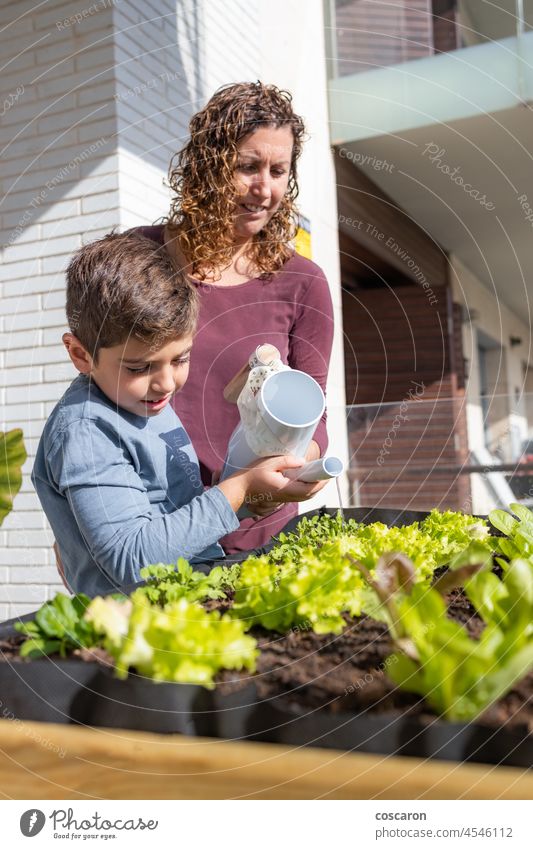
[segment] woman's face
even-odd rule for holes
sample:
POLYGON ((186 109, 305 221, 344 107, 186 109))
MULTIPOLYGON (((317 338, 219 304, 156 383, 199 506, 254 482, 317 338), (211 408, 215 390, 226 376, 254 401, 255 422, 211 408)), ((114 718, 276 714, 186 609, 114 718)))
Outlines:
POLYGON ((293 145, 293 135, 290 126, 276 128, 263 126, 242 139, 237 145, 238 159, 235 171, 234 180, 238 195, 236 200, 234 232, 237 243, 245 242, 263 229, 279 207, 288 186, 293 145))

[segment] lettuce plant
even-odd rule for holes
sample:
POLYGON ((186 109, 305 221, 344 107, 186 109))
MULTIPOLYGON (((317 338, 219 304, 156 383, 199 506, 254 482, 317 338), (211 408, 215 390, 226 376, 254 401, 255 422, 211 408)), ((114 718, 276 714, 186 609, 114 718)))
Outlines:
POLYGON ((279 544, 267 555, 272 562, 297 564, 305 551, 316 551, 329 542, 338 542, 345 553, 365 563, 368 568, 373 568, 382 554, 389 551, 402 551, 415 563, 419 577, 430 577, 438 566, 445 564, 455 555, 464 550, 475 539, 490 548, 489 528, 486 522, 470 515, 450 511, 442 512, 434 510, 422 521, 399 527, 389 527, 383 523, 359 524, 352 520, 345 522, 339 512, 336 516, 318 516, 302 520, 292 534, 278 536, 279 544))
POLYGON ((343 612, 355 616, 365 612, 382 618, 381 607, 362 579, 360 570, 353 565, 355 561, 363 565, 369 574, 373 574, 380 557, 388 552, 403 551, 414 564, 414 581, 427 581, 432 577, 436 568, 452 559, 476 539, 487 555, 492 549, 488 535, 488 526, 484 521, 459 513, 433 511, 423 522, 401 527, 389 527, 380 522, 366 525, 343 521, 341 515, 316 517, 302 520, 294 533, 280 536, 278 545, 267 556, 250 558, 241 565, 240 574, 235 583, 235 596, 232 614, 245 620, 249 627, 257 623, 267 629, 283 632, 295 626, 313 629, 317 633, 340 633, 345 626, 343 612))
POLYGON ((246 669, 254 672, 257 654, 256 641, 245 633, 244 624, 218 612, 207 612, 198 604, 184 598, 166 604, 164 609, 151 604, 142 590, 137 590, 122 605, 118 613, 114 605, 110 608, 110 600, 99 597, 93 600, 87 612, 87 617, 96 631, 103 639, 105 648, 114 657, 117 677, 126 678, 130 669, 155 680, 200 684, 208 688, 213 688, 215 675, 222 669, 246 669))
POLYGON ((84 617, 90 601, 89 597, 83 594, 78 594, 71 598, 59 592, 52 600, 47 602, 36 612, 34 620, 15 623, 15 629, 27 637, 20 649, 21 656, 32 658, 58 653, 63 657, 77 648, 88 648, 94 646, 97 642, 96 634, 91 624, 84 617))
POLYGON ((489 519, 492 525, 506 536, 494 538, 497 548, 506 559, 497 558, 499 564, 505 569, 507 561, 516 558, 533 558, 533 512, 526 507, 517 503, 511 503, 509 509, 519 518, 514 518, 510 513, 503 510, 494 510, 489 513, 489 519))
POLYGON ((355 616, 361 613, 361 592, 363 584, 360 574, 349 565, 343 556, 342 544, 338 540, 322 546, 319 552, 302 551, 297 564, 285 564, 281 566, 272 562, 268 555, 250 558, 242 563, 239 578, 236 585, 234 603, 230 611, 231 615, 243 620, 249 628, 256 623, 269 630, 284 632, 294 626, 311 628, 317 633, 340 633, 346 624, 342 616, 343 610, 355 616))
POLYGON ((340 511, 335 515, 317 515, 310 517, 302 517, 294 531, 286 534, 281 532, 275 539, 276 544, 268 556, 271 561, 277 563, 289 562, 294 564, 298 561, 302 552, 310 548, 315 550, 322 547, 325 543, 354 535, 362 525, 351 519, 346 522, 340 511))
MULTIPOLYGON (((388 673, 394 682, 403 689, 422 695, 435 711, 449 720, 464 721, 472 720, 509 691, 533 666, 533 562, 517 559, 511 561, 501 580, 489 570, 491 560, 483 547, 474 546, 455 562, 455 567, 432 587, 401 578, 398 560, 393 558, 377 567, 378 577, 372 577, 362 564, 358 564, 386 615, 392 637, 398 651, 388 668, 388 673), (448 617, 446 602, 441 594, 460 584, 484 623, 484 628, 478 640, 470 637, 465 628, 448 617)), ((414 574, 414 566, 410 564, 409 570, 414 574)))
POLYGON ((146 585, 139 590, 152 602, 161 606, 185 598, 189 601, 203 601, 207 599, 221 599, 226 597, 228 591, 233 589, 239 573, 239 566, 236 564, 230 567, 216 566, 207 575, 194 569, 185 559, 181 558, 174 564, 169 565, 161 564, 153 565, 142 568, 140 572, 142 578, 146 581, 146 585))

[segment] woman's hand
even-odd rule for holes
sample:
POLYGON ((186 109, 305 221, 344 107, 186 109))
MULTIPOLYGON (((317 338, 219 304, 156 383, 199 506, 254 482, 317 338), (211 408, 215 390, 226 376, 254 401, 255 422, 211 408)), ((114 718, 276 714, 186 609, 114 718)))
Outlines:
POLYGON ((306 462, 310 462, 319 459, 321 455, 320 447, 313 439, 310 444, 305 458, 306 462))

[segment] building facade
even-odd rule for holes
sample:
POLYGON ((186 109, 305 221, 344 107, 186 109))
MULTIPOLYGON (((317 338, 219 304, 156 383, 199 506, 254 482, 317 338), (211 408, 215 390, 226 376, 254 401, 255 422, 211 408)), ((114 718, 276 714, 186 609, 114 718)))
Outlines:
POLYGON ((530 140, 533 136, 533 12, 531 5, 509 0, 481 4, 472 0, 337 0, 330 4, 331 31, 329 72, 331 136, 336 152, 344 313, 347 401, 352 407, 349 419, 353 495, 360 503, 423 508, 437 506, 482 512, 518 499, 531 502, 533 495, 533 468, 526 465, 531 434, 531 312, 533 185, 530 140))
MULTIPOLYGON (((300 209, 309 224, 312 257, 328 276, 335 310, 336 332, 328 388, 330 445, 350 464, 343 497, 356 505, 425 508, 436 506, 484 512, 515 497, 533 497, 533 470, 520 465, 533 432, 533 381, 529 300, 533 273, 533 185, 530 144, 533 133, 533 33, 528 4, 507 0, 482 5, 470 0, 148 0, 97 0, 82 7, 72 0, 50 0, 37 6, 27 0, 12 0, 0 8, 0 38, 6 61, 2 76, 2 160, 0 318, 1 430, 22 427, 29 454, 22 489, 0 531, 0 620, 30 611, 60 589, 49 530, 28 476, 45 418, 75 374, 63 351, 65 268, 73 249, 112 230, 156 222, 168 210, 169 192, 165 180, 170 159, 186 140, 189 118, 221 84, 260 79, 292 90, 296 109, 305 117, 309 135, 300 167, 300 209)), ((328 505, 337 504, 333 487, 325 491, 328 505)))
MULTIPOLYGON (((336 195, 333 157, 330 147, 322 2, 294 3, 226 0, 97 0, 84 6, 72 0, 51 0, 38 6, 25 0, 5 3, 0 11, 0 38, 6 63, 2 76, 4 112, 1 133, 3 174, 0 218, 2 253, 0 324, 1 414, 0 430, 22 427, 28 452, 22 489, 0 531, 0 620, 31 611, 61 588, 51 547, 53 540, 29 478, 37 443, 47 416, 75 374, 60 341, 65 327, 65 267, 73 250, 113 229, 154 223, 169 210, 169 193, 165 183, 170 158, 187 139, 188 120, 219 86, 232 82, 261 79, 291 90, 296 108, 305 118, 309 135, 300 170, 302 213, 310 223, 312 259, 323 267, 331 287, 337 326, 329 382, 330 438, 338 453, 346 457, 346 435, 340 282, 338 260, 336 195)), ((336 503, 335 490, 326 497, 336 503)))

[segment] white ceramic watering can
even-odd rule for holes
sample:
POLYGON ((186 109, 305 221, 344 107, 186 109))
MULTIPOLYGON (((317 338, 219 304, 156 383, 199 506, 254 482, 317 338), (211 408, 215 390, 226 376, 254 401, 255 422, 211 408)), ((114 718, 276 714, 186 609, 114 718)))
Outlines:
MULTIPOLYGON (((325 409, 325 399, 321 388, 315 380, 304 372, 283 366, 278 359, 271 366, 282 370, 272 371, 269 365, 252 368, 247 381, 237 400, 242 420, 231 436, 225 461, 221 476, 222 480, 262 457, 292 454, 299 457, 305 456, 319 421, 325 409)), ((344 468, 342 461, 334 457, 329 457, 306 464, 299 469, 286 472, 287 477, 310 482, 335 477, 341 474, 344 468)), ((257 357, 252 354, 251 363, 257 362, 257 357)))

